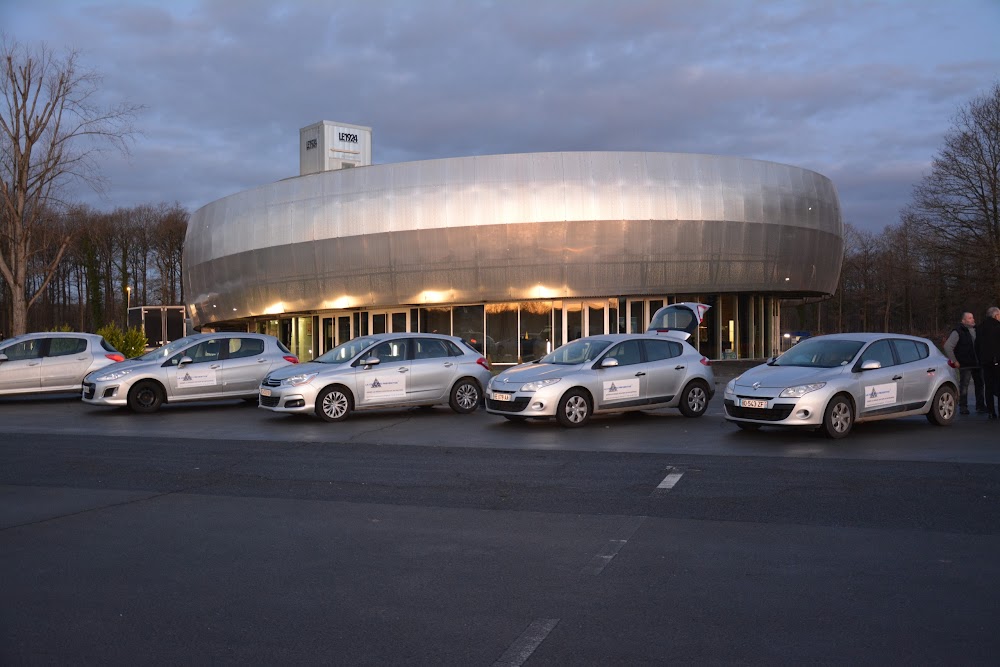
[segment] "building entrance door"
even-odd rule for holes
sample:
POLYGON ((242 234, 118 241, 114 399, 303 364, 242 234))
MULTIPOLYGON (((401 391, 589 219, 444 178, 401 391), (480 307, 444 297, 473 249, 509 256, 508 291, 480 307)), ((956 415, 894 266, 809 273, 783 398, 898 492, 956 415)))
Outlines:
POLYGON ((341 344, 350 340, 355 336, 352 330, 352 318, 350 314, 338 314, 336 315, 326 316, 322 318, 322 352, 325 352, 341 344))
POLYGON ((370 325, 369 330, 371 334, 388 333, 397 333, 410 331, 409 310, 401 310, 397 311, 375 312, 370 313, 370 325))

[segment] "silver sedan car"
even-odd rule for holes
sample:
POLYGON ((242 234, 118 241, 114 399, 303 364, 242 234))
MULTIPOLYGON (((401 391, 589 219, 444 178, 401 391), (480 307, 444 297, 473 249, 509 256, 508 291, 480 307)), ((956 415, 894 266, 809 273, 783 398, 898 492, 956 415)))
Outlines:
POLYGON ((269 374, 260 386, 260 407, 280 413, 313 413, 326 421, 339 422, 357 409, 448 404, 456 413, 474 412, 480 404, 483 390, 491 375, 489 364, 482 354, 460 338, 431 333, 388 333, 360 337, 335 347, 312 361, 292 369, 281 369, 269 374))
POLYGON ((163 403, 238 398, 256 402, 259 384, 269 371, 298 363, 298 359, 275 337, 262 334, 224 332, 186 336, 139 357, 88 375, 84 380, 83 401, 94 405, 127 406, 137 413, 151 413, 159 409, 163 403))
POLYGON ((951 424, 956 412, 957 372, 928 339, 904 335, 867 333, 850 333, 815 337, 799 343, 780 356, 749 370, 728 383, 724 396, 726 418, 745 430, 755 430, 765 425, 819 428, 832 438, 846 437, 855 423, 921 414, 937 425, 951 424))
POLYGON ((101 336, 96 334, 67 332, 45 332, 26 334, 0 342, 0 395, 80 391, 84 378, 90 372, 123 361, 125 357, 112 346, 101 336))
POLYGON ((487 390, 487 411, 517 422, 530 418, 556 418, 564 427, 584 426, 593 414, 677 407, 687 417, 701 417, 714 394, 714 375, 709 361, 685 341, 686 332, 661 333, 600 335, 578 339, 562 346, 535 362, 507 369, 493 378, 487 390))

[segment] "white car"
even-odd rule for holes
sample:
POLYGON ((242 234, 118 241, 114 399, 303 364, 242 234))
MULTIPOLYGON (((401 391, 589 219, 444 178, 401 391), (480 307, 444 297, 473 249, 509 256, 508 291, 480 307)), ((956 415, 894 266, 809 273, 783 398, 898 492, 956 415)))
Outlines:
POLYGON ((481 402, 483 390, 491 375, 489 364, 479 351, 458 337, 427 333, 387 333, 360 337, 341 344, 309 362, 292 369, 281 369, 271 373, 261 382, 259 407, 282 413, 314 414, 326 421, 335 422, 346 419, 353 410, 391 407, 448 405, 456 412, 462 414, 474 412, 481 402))
POLYGON ((724 396, 726 418, 745 430, 755 430, 766 425, 821 429, 831 438, 846 437, 855 423, 923 414, 935 425, 948 425, 953 421, 957 405, 957 372, 929 340, 911 336, 880 333, 846 333, 811 338, 799 343, 780 356, 749 370, 728 383, 724 396))
POLYGON ((40 332, 22 335, 0 342, 0 395, 80 391, 85 376, 92 371, 123 361, 125 357, 112 346, 101 336, 96 334, 67 332, 40 332))
POLYGON ((554 418, 565 427, 584 426, 593 414, 677 407, 687 417, 702 416, 715 392, 714 376, 709 360, 686 342, 687 332, 672 332, 666 333, 596 335, 578 339, 564 345, 535 362, 512 367, 493 378, 487 390, 487 411, 517 422, 530 418, 554 418))

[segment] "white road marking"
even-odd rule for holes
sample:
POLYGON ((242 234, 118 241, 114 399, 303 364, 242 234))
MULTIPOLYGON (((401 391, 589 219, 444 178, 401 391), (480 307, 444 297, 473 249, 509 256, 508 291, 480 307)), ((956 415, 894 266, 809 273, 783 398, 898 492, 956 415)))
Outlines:
POLYGON ((602 550, 592 558, 589 564, 583 568, 581 574, 597 575, 601 574, 611 561, 625 545, 646 518, 645 516, 632 517, 625 525, 624 525, 616 536, 609 540, 602 550))
POLYGON ((684 474, 683 472, 673 468, 670 468, 671 472, 665 477, 657 487, 658 490, 669 490, 673 488, 684 474))
POLYGON ((528 627, 508 648, 493 665, 493 667, 520 667, 526 661, 558 623, 560 619, 536 619, 528 627))

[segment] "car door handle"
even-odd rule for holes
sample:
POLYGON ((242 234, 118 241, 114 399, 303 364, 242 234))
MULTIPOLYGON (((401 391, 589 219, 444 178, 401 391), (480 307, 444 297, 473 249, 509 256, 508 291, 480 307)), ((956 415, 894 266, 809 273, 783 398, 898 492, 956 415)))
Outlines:
POLYGON ((897 375, 893 377, 892 380, 895 381, 901 380, 903 376, 899 375, 897 375))
POLYGON ((677 365, 676 367, 675 365, 675 370, 681 370, 685 369, 685 366, 683 365, 677 365))
POLYGON ((453 363, 451 362, 447 362, 443 365, 445 365, 445 367, 449 368, 453 366, 453 363))
POLYGON ((644 372, 640 371, 635 374, 635 377, 639 377, 644 376, 647 374, 644 372))
POLYGON ((40 365, 41 362, 39 361, 35 361, 28 364, 29 367, 33 366, 37 366, 40 365))
POLYGON ((398 369, 399 374, 400 373, 403 373, 408 372, 409 369, 406 367, 402 367, 398 369))
POLYGON ((926 372, 929 374, 933 374, 936 373, 936 368, 928 368, 926 372))
POLYGON ((218 369, 222 366, 218 364, 214 364, 209 367, 212 369, 218 369))
POLYGON ((256 362, 260 364, 261 363, 266 363, 268 359, 264 358, 261 358, 256 360, 256 362))

